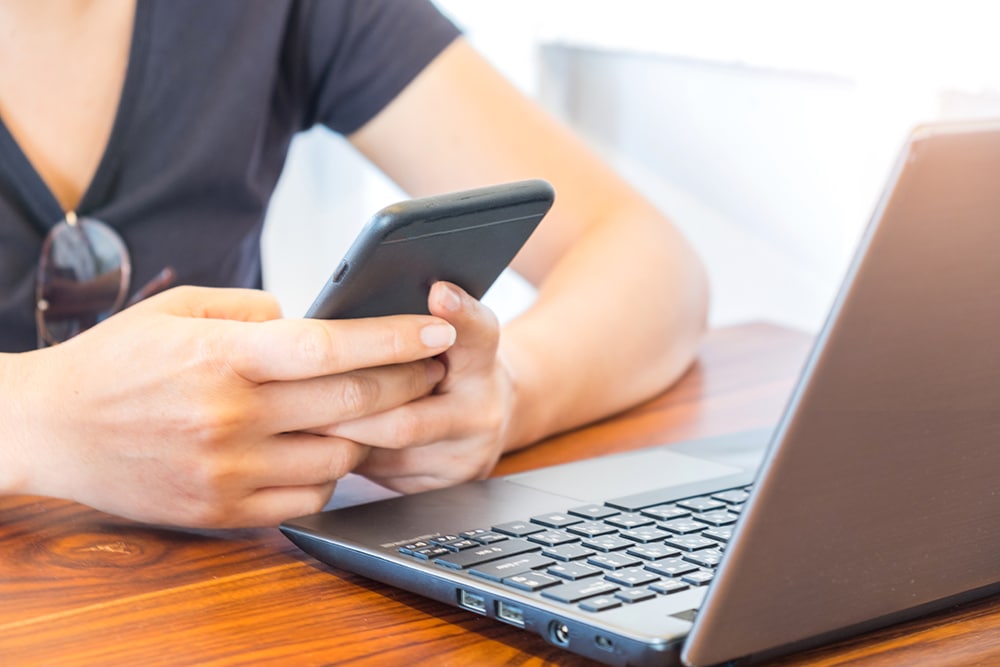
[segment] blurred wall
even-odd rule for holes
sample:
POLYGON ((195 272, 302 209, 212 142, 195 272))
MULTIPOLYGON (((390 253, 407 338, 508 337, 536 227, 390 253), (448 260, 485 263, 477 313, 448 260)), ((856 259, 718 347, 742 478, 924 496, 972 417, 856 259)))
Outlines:
MULTIPOLYGON (((684 230, 707 262, 713 287, 712 324, 764 319, 814 332, 819 327, 896 154, 912 124, 932 120, 1000 115, 1000 51, 991 31, 1000 13, 990 2, 894 1, 819 3, 777 1, 687 3, 674 0, 509 0, 503 4, 455 0, 437 1, 465 30, 469 39, 525 92, 571 125, 684 230)), ((320 129, 297 139, 273 204, 265 235, 265 280, 292 316, 301 314, 368 215, 404 195, 356 155, 344 140, 320 129)), ((487 299, 503 318, 514 315, 530 298, 530 289, 509 275, 487 299)))

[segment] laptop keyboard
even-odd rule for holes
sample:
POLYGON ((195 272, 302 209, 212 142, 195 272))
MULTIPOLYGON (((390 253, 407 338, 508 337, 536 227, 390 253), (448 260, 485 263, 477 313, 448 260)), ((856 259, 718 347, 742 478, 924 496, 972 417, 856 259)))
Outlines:
POLYGON ((640 508, 592 504, 464 531, 406 544, 397 550, 404 555, 525 592, 539 593, 543 597, 595 612, 638 603, 710 583, 751 487, 745 486, 705 495, 681 499, 640 508))

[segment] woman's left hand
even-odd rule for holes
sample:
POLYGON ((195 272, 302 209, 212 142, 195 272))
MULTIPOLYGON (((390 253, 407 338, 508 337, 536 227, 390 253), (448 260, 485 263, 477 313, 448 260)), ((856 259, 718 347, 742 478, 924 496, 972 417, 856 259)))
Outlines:
POLYGON ((496 316, 488 308, 453 284, 439 281, 432 287, 428 302, 431 313, 450 322, 458 332, 456 342, 442 357, 447 369, 446 375, 431 395, 382 413, 335 425, 325 433, 371 446, 369 456, 355 471, 389 488, 408 493, 443 487, 487 476, 505 449, 506 434, 514 403, 514 381, 498 353, 500 329, 496 316))

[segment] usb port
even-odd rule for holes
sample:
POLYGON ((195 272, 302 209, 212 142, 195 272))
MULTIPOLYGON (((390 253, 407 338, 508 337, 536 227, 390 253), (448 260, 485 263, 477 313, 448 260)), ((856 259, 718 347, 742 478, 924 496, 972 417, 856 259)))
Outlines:
POLYGON ((485 616, 487 612, 486 605, 486 601, 484 597, 475 593, 461 589, 459 589, 458 594, 460 606, 485 616))
POLYGON ((501 620, 521 628, 525 627, 525 620, 523 610, 519 607, 503 601, 497 601, 497 617, 501 620))

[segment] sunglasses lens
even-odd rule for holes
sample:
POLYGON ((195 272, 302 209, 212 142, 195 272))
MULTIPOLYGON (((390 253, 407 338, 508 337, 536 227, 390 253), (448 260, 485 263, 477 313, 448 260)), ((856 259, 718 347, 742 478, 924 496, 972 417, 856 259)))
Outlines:
POLYGON ((37 286, 37 320, 40 338, 51 344, 62 342, 111 315, 121 307, 127 292, 130 270, 128 255, 122 239, 110 226, 92 219, 79 219, 72 224, 62 221, 52 229, 45 241, 40 259, 37 286))

